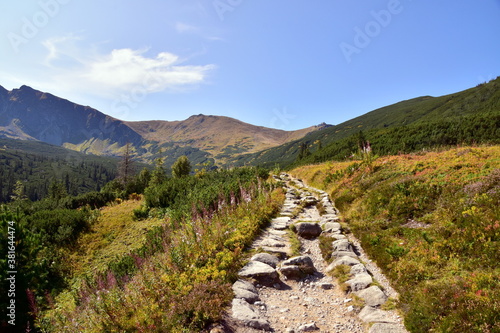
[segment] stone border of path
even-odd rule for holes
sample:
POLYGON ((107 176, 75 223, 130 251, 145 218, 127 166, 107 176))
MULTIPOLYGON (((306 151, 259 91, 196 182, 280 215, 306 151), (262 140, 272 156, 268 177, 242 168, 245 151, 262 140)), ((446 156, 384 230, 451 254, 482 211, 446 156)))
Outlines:
POLYGON ((310 258, 306 256, 289 258, 289 246, 286 240, 286 232, 292 221, 293 212, 300 206, 314 205, 320 200, 326 212, 321 217, 320 224, 304 222, 295 225, 296 231, 303 238, 316 238, 322 233, 330 233, 334 240, 332 244, 333 254, 336 259, 327 267, 326 272, 332 271, 336 266, 343 265, 350 266, 350 279, 345 282, 349 287, 351 292, 365 302, 363 309, 358 313, 358 317, 369 327, 368 333, 398 333, 407 332, 401 323, 394 320, 394 315, 379 308, 387 301, 388 297, 378 286, 373 285, 373 279, 366 267, 360 260, 351 241, 343 234, 337 211, 326 192, 308 186, 299 179, 293 179, 286 173, 279 176, 274 176, 276 180, 286 183, 286 198, 279 217, 272 220, 270 226, 264 231, 263 236, 254 242, 254 248, 261 248, 264 252, 255 254, 239 273, 240 279, 232 285, 235 296, 232 302, 232 317, 245 326, 264 331, 272 331, 270 324, 266 319, 261 317, 258 309, 267 307, 260 299, 257 288, 250 280, 259 285, 263 285, 280 289, 281 285, 280 275, 285 279, 298 277, 314 273, 314 267, 310 258), (317 193, 319 199, 312 195, 311 192, 317 193), (296 186, 289 185, 292 180, 296 186))

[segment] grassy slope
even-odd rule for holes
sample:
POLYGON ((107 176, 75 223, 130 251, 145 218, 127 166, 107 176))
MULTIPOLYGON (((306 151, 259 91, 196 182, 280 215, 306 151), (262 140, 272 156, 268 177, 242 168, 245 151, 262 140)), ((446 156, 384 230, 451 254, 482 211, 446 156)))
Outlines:
POLYGON ((87 273, 104 271, 113 260, 125 254, 130 253, 139 248, 144 244, 147 231, 157 226, 161 226, 164 222, 159 219, 152 219, 137 221, 133 220, 133 210, 140 208, 143 203, 143 200, 128 200, 123 202, 118 202, 101 209, 99 218, 89 231, 80 237, 76 246, 78 250, 73 253, 70 259, 73 275, 76 276, 87 273))
POLYGON ((236 157, 230 161, 237 165, 260 165, 273 166, 278 161, 283 166, 289 165, 297 159, 300 143, 306 143, 310 148, 311 152, 315 152, 318 148, 319 141, 325 149, 332 144, 356 134, 360 131, 364 132, 376 130, 384 131, 411 125, 418 126, 445 120, 451 121, 460 117, 475 115, 482 113, 498 113, 500 109, 500 77, 488 83, 460 92, 444 96, 436 97, 425 96, 404 101, 375 110, 340 124, 323 130, 310 133, 300 140, 293 141, 277 147, 253 154, 247 154, 236 157))
POLYGON ((300 167, 290 172, 312 185, 327 190, 332 196, 355 235, 360 239, 364 248, 386 272, 401 294, 401 306, 405 313, 405 324, 413 332, 441 331, 466 332, 495 332, 500 330, 500 270, 497 264, 500 259, 500 210, 498 206, 500 199, 500 146, 487 147, 458 148, 440 152, 383 157, 373 161, 332 162, 300 167))

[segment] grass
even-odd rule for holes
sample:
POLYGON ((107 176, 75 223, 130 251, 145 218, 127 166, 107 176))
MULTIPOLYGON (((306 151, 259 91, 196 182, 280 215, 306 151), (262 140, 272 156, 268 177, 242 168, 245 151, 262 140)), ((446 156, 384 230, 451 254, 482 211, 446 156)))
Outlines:
POLYGON ((104 271, 112 261, 126 253, 129 253, 141 247, 144 243, 147 231, 157 226, 161 226, 164 222, 160 219, 152 219, 137 221, 133 220, 133 210, 141 207, 144 204, 142 200, 129 200, 121 202, 102 208, 98 220, 91 228, 90 232, 85 234, 78 240, 77 245, 78 250, 73 253, 70 258, 72 270, 74 276, 79 276, 88 272, 104 271))
POLYGON ((291 229, 290 228, 287 232, 288 237, 290 242, 290 254, 292 257, 295 256, 299 256, 301 255, 301 251, 302 245, 300 240, 297 234, 291 229))
POLYGON ((372 161, 370 167, 358 161, 333 162, 297 168, 289 173, 303 179, 311 185, 329 192, 351 230, 360 240, 365 251, 383 270, 401 295, 401 306, 405 311, 405 325, 412 332, 443 331, 492 332, 500 330, 500 282, 494 278, 500 276, 500 269, 497 264, 500 257, 500 146, 485 146, 481 147, 464 147, 432 152, 381 157, 372 161))

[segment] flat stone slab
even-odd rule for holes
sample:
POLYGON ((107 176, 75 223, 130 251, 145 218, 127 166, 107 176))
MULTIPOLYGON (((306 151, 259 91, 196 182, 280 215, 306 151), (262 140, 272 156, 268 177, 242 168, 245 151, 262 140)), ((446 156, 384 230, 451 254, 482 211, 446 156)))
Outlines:
POLYGON ((260 243, 261 246, 272 247, 284 247, 287 245, 281 241, 279 241, 269 238, 266 239, 262 240, 260 243))
POLYGON ((344 257, 341 257, 332 262, 326 269, 327 272, 329 272, 333 270, 336 266, 342 265, 353 266, 361 263, 360 262, 358 259, 347 256, 342 256, 344 257))
POLYGON ((341 257, 346 256, 354 258, 356 258, 358 257, 354 252, 350 251, 334 251, 336 252, 332 252, 332 257, 341 257))
POLYGON ((383 304, 387 301, 387 295, 377 286, 372 286, 370 287, 360 291, 355 292, 356 295, 364 300, 366 304, 373 307, 377 307, 383 304))
POLYGON ((279 218, 275 218, 271 220, 271 223, 285 223, 285 224, 289 222, 290 220, 290 218, 288 217, 277 217, 279 218))
POLYGON ((326 232, 334 232, 339 231, 341 230, 341 226, 340 223, 334 222, 327 222, 323 224, 323 230, 326 232))
POLYGON ((371 326, 369 333, 407 333, 407 330, 403 328, 401 324, 383 323, 376 323, 371 326))
POLYGON ((365 306, 358 315, 358 316, 363 322, 368 323, 396 323, 392 318, 391 320, 389 313, 386 311, 381 310, 370 306, 365 306))

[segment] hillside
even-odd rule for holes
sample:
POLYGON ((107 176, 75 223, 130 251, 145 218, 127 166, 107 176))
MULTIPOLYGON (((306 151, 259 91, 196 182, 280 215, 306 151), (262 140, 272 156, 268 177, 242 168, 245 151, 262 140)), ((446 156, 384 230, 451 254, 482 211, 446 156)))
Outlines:
POLYGON ((6 138, 39 141, 68 148, 80 152, 109 156, 121 156, 127 143, 132 144, 132 152, 136 159, 146 162, 150 162, 159 157, 164 157, 166 165, 171 165, 180 155, 187 155, 194 164, 222 164, 229 158, 245 153, 254 152, 276 146, 300 138, 306 134, 323 128, 325 126, 317 126, 290 132, 247 124, 232 118, 200 115, 191 117, 183 121, 156 121, 126 122, 106 115, 90 107, 76 104, 48 93, 41 92, 25 86, 9 91, 0 86, 0 138, 6 138))
POLYGON ((500 198, 500 146, 487 147, 465 147, 445 151, 382 157, 364 156, 363 160, 336 162, 304 166, 292 170, 291 174, 301 178, 306 182, 330 193, 346 224, 360 241, 363 248, 385 272, 401 295, 399 307, 405 312, 405 325, 412 332, 499 332, 500 286, 498 279, 500 272, 497 264, 500 259, 500 211, 498 205, 500 198))
POLYGON ((329 159, 342 159, 358 151, 358 133, 363 131, 367 140, 372 141, 379 137, 380 145, 375 145, 374 149, 378 149, 384 144, 388 147, 388 140, 399 145, 392 150, 388 148, 377 153, 387 154, 400 152, 409 152, 424 148, 474 142, 497 143, 500 137, 500 77, 489 82, 461 92, 439 97, 424 96, 401 102, 375 110, 335 126, 330 127, 321 131, 310 133, 303 138, 286 144, 257 153, 238 156, 230 161, 235 165, 260 165, 272 167, 276 164, 283 166, 288 166, 297 161, 300 151, 300 146, 305 145, 312 154, 303 164, 325 161, 329 159), (476 132, 482 132, 480 136, 475 140, 476 132))
MULTIPOLYGON (((51 183, 55 182, 63 184, 64 189, 68 194, 75 195, 81 194, 91 191, 98 191, 107 183, 117 177, 117 166, 120 159, 87 155, 67 149, 47 144, 42 142, 5 139, 0 139, 0 203, 10 201, 11 197, 16 189, 16 183, 21 181, 24 196, 31 200, 36 201, 49 195, 51 183)), ((138 163, 137 167, 144 167, 138 163)))

